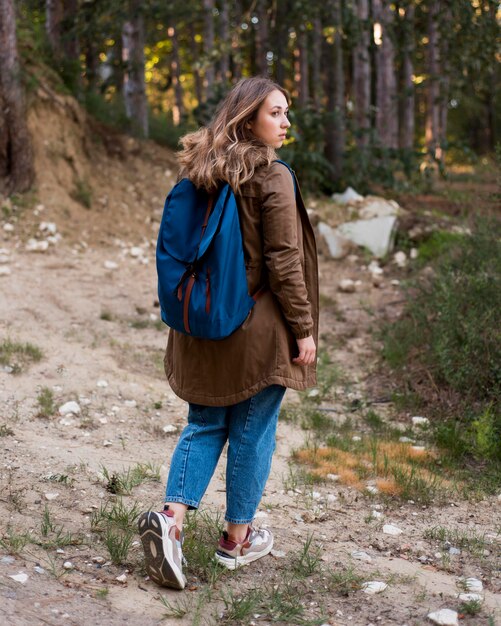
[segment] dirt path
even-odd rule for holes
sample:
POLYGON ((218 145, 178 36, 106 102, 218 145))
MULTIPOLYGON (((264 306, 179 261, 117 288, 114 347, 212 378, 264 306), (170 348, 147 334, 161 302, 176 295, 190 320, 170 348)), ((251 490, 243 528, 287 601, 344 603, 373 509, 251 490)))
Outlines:
MULTIPOLYGON (((137 540, 131 547, 128 559, 135 571, 111 564, 105 546, 91 530, 91 515, 114 496, 106 491, 103 466, 111 476, 139 463, 159 466, 160 481, 139 484, 123 500, 143 508, 159 506, 177 433, 164 433, 166 425, 182 428, 187 407, 168 389, 161 367, 167 332, 159 325, 155 299, 154 249, 151 245, 132 257, 128 247, 72 248, 61 243, 41 254, 28 253, 7 238, 2 244, 12 274, 0 277, 0 338, 37 345, 44 357, 16 375, 0 370, 0 424, 11 430, 0 437, 0 533, 5 545, 0 551, 0 622, 15 626, 27 624, 117 625, 192 624, 191 617, 165 619, 158 589, 142 575, 137 540), (43 536, 44 512, 47 506, 53 526, 82 537, 82 544, 43 549, 30 541, 43 536), (37 397, 44 386, 53 390, 56 408, 73 399, 81 406, 81 415, 38 417, 37 397), (31 540, 16 551, 16 538, 27 533, 31 540), (29 577, 23 584, 10 577, 22 573, 29 577), (118 264, 114 270, 104 267, 110 261, 118 264), (125 573, 124 583, 116 579, 125 573)), ((499 535, 501 504, 495 497, 472 503, 454 500, 442 506, 423 506, 408 502, 392 505, 351 488, 332 484, 302 485, 300 470, 289 464, 291 452, 312 435, 296 424, 281 421, 272 473, 261 507, 259 521, 275 529, 277 550, 286 555, 271 557, 238 574, 235 584, 238 589, 276 584, 285 574, 292 555, 301 549, 311 532, 319 545, 322 564, 340 572, 351 566, 366 580, 385 580, 389 587, 381 594, 370 596, 360 590, 344 595, 305 585, 303 598, 308 619, 323 617, 330 625, 423 624, 429 611, 445 607, 457 608, 458 578, 472 576, 483 580, 485 601, 481 615, 463 618, 465 624, 494 624, 500 617, 499 535), (446 560, 432 556, 447 549, 423 534, 433 525, 471 530, 485 538, 485 554, 475 557, 466 550, 446 560), (381 533, 382 521, 399 526, 404 533, 396 537, 381 533), (353 551, 367 551, 371 563, 352 559, 353 551), (374 509, 383 514, 381 523, 368 521, 374 509)), ((329 301, 322 318, 322 334, 345 377, 330 408, 338 419, 346 414, 346 394, 366 398, 375 356, 370 347, 374 312, 400 298, 396 287, 372 288, 358 262, 322 263, 322 292, 329 301), (364 280, 360 293, 336 294, 337 281, 345 276, 364 280)), ((223 512, 224 492, 221 462, 204 501, 212 513, 223 512)), ((161 593, 171 601, 178 601, 182 594, 166 590, 161 593)), ((207 608, 206 616, 217 615, 216 605, 207 608)), ((380 409, 391 416, 392 406, 380 405, 380 409)), ((229 585, 227 578, 216 584, 220 590, 229 585)), ((272 623, 258 616, 256 624, 272 623)), ((291 392, 287 402, 297 401, 291 392)), ((196 590, 184 593, 195 598, 196 590)), ((200 586, 190 577, 192 588, 200 586)))

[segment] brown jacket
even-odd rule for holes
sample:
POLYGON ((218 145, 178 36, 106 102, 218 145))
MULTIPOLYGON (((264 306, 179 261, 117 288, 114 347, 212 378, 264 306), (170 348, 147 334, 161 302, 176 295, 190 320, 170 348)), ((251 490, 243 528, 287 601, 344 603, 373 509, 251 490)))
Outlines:
POLYGON ((237 197, 243 240, 249 290, 252 295, 264 286, 269 287, 257 301, 243 325, 228 338, 218 341, 198 339, 170 330, 164 363, 168 380, 174 392, 188 402, 211 406, 228 406, 249 398, 268 386, 276 384, 300 390, 316 385, 316 366, 297 366, 291 362, 298 353, 296 339, 312 335, 318 343, 318 268, 314 234, 298 187, 295 199, 293 180, 288 169, 282 163, 274 162, 269 166, 259 167, 251 180, 245 183, 237 197))

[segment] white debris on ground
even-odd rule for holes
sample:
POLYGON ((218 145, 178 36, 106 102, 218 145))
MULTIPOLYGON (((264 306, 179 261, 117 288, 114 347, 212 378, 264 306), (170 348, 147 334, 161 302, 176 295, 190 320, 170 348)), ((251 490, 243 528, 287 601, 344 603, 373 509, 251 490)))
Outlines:
POLYGON ((81 409, 78 403, 74 401, 69 401, 59 407, 58 411, 61 416, 65 416, 71 414, 81 414, 81 409))
POLYGON ((438 625, 443 626, 458 626, 458 612, 446 608, 427 614, 428 619, 438 625))
POLYGON ((393 536, 397 536, 403 533, 403 532, 400 528, 395 525, 391 524, 385 524, 382 529, 384 534, 392 535, 393 536))
POLYGON ((388 586, 387 584, 381 581, 370 581, 363 583, 362 588, 363 592, 367 594, 372 595, 383 592, 388 586))

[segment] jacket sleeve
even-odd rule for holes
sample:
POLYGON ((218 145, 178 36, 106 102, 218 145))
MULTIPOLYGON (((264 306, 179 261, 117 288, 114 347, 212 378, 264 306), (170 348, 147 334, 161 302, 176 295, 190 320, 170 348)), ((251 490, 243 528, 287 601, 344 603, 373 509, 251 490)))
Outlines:
POLYGON ((269 275, 270 288, 277 298, 282 311, 294 335, 298 339, 307 337, 312 334, 314 325, 300 258, 298 243, 298 224, 296 202, 293 179, 289 170, 281 163, 272 163, 262 185, 262 198, 261 196, 264 255, 269 275))

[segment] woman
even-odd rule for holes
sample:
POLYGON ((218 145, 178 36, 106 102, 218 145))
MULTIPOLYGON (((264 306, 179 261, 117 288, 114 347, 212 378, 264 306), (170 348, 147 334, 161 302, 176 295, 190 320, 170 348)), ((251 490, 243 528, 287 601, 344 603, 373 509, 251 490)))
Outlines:
POLYGON ((249 563, 269 553, 273 545, 273 534, 267 529, 255 530, 251 524, 270 472, 279 409, 286 387, 301 390, 316 385, 316 347, 318 327, 318 273, 314 235, 296 182, 288 168, 277 160, 275 149, 281 147, 289 129, 287 92, 266 77, 241 79, 223 101, 209 126, 183 137, 180 155, 180 178, 187 177, 199 188, 213 191, 221 180, 229 182, 236 196, 239 210, 249 293, 263 292, 243 325, 229 337, 220 341, 197 339, 171 330, 165 357, 165 373, 174 392, 189 403, 188 424, 182 433, 172 458, 163 512, 145 512, 138 522, 145 554, 147 573, 159 585, 182 589, 186 583, 182 568, 182 527, 186 510, 198 508, 225 444, 228 440, 226 479, 226 529, 217 548, 216 559, 230 569, 249 563))

